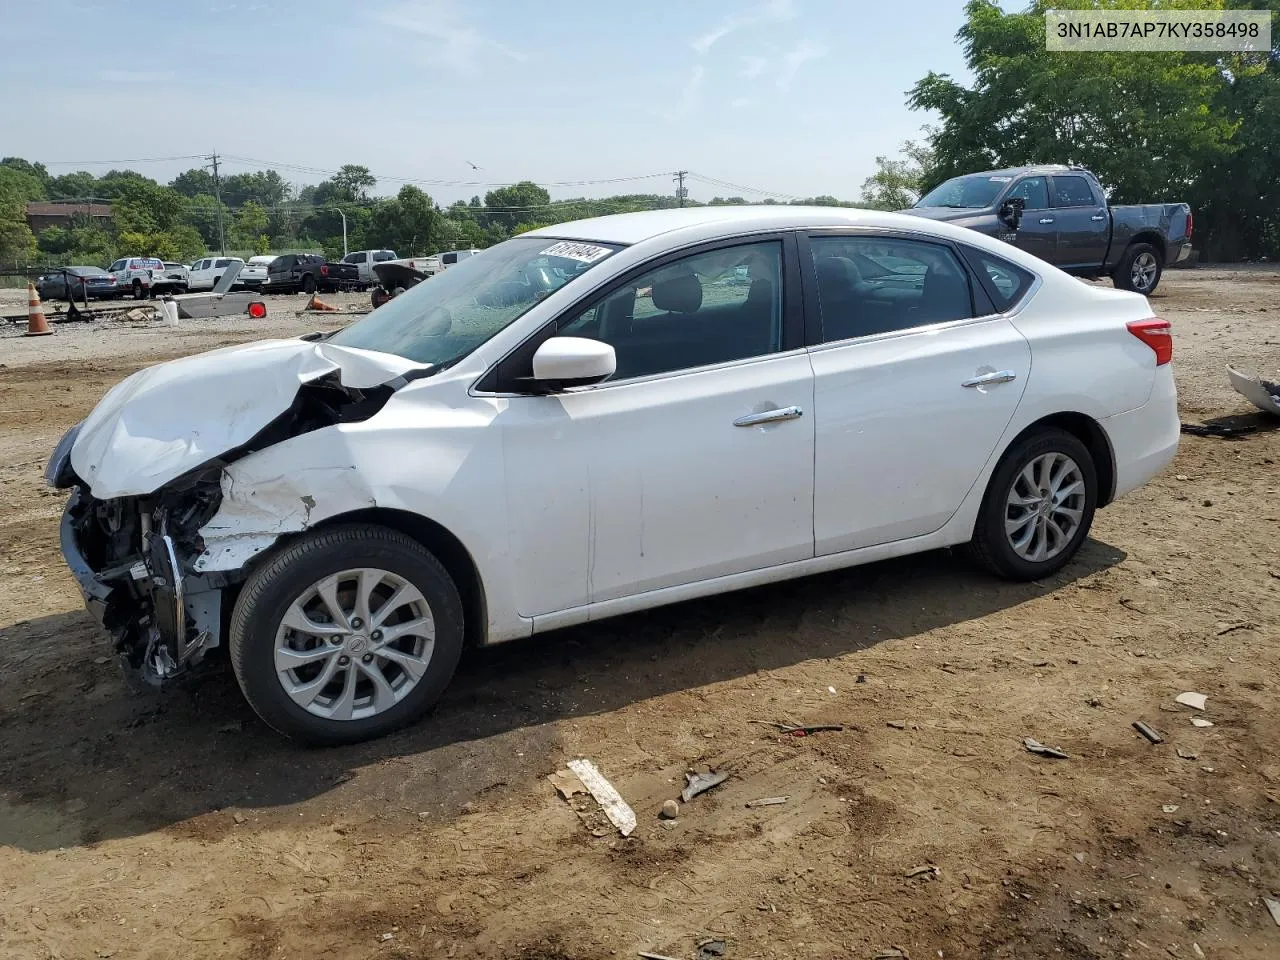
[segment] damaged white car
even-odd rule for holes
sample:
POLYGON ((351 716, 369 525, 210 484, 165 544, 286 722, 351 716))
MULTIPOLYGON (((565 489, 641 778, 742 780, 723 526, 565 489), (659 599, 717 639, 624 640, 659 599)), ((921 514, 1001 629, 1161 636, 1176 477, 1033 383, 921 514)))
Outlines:
POLYGON ((62 552, 127 669, 160 684, 225 649, 248 701, 270 726, 301 741, 331 745, 378 736, 421 717, 447 686, 465 643, 489 644, 670 602, 961 543, 991 570, 1014 579, 1040 579, 1067 563, 1087 536, 1094 510, 1144 483, 1171 460, 1178 442, 1169 324, 1152 316, 1145 297, 1087 286, 1013 247, 964 229, 891 214, 835 209, 710 207, 608 217, 530 232, 466 260, 335 334, 228 348, 156 366, 128 377, 59 442, 46 471, 49 484, 72 491, 62 524, 62 552))

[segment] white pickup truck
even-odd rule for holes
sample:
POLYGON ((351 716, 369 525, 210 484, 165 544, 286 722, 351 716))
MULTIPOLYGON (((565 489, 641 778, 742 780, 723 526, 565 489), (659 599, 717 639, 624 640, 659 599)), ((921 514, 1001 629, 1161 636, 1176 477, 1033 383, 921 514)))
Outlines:
POLYGON ((379 282, 373 268, 375 264, 395 261, 399 259, 395 251, 386 249, 366 250, 352 252, 343 257, 342 262, 356 265, 359 282, 364 285, 371 286, 379 282))

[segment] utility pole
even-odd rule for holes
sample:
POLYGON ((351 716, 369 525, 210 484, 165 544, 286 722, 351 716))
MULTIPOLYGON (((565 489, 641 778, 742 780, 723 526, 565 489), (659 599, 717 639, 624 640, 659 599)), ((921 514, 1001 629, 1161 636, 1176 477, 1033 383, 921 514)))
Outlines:
POLYGON ((677 184, 676 196, 679 207, 684 207, 687 195, 687 191, 684 185, 685 178, 688 173, 688 170, 679 170, 674 174, 673 179, 677 184))
POLYGON ((222 255, 226 256, 226 248, 222 206, 220 194, 219 159, 215 149, 212 155, 206 158, 211 161, 212 173, 214 179, 217 221, 220 251, 222 255))

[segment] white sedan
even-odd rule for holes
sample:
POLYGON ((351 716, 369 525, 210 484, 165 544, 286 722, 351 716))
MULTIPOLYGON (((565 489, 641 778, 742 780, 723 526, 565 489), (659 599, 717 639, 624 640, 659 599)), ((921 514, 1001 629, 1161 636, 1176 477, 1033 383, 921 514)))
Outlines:
POLYGON ((1017 580, 1042 579, 1068 563, 1086 538, 1095 511, 1148 481, 1172 460, 1179 440, 1169 327, 1140 295, 1092 287, 1009 245, 961 228, 893 214, 830 208, 711 207, 630 214, 560 225, 524 234, 468 259, 329 337, 265 341, 160 364, 124 380, 56 448, 46 476, 58 488, 74 488, 61 529, 64 555, 125 663, 154 682, 171 679, 225 645, 245 695, 267 724, 298 740, 329 745, 379 736, 421 717, 447 685, 465 643, 490 644, 686 599, 958 544, 990 571, 1017 580))

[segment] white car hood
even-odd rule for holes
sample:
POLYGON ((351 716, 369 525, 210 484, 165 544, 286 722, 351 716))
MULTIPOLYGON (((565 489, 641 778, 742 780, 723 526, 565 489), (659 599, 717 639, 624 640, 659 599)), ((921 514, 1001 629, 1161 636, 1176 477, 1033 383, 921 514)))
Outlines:
POLYGON ((335 372, 343 386, 362 389, 379 386, 425 366, 394 355, 295 339, 265 341, 217 350, 156 365, 133 374, 110 390, 85 420, 71 450, 71 462, 77 476, 98 499, 147 494, 204 463, 246 443, 291 406, 301 385, 335 372))

